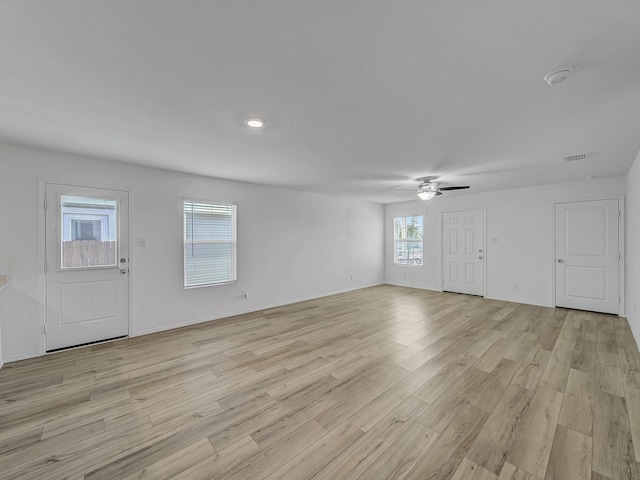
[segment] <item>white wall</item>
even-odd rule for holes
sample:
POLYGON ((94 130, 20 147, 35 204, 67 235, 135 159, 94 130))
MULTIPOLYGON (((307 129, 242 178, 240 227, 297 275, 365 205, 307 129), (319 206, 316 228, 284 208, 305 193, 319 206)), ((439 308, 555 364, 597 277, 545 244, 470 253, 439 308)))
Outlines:
POLYGON ((627 175, 627 307, 627 317, 637 343, 640 345, 640 153, 639 153, 627 175))
POLYGON ((456 211, 486 208, 485 256, 486 260, 486 297, 495 299, 547 306, 554 306, 553 217, 554 202, 619 196, 625 194, 626 188, 625 178, 620 177, 524 188, 474 194, 443 195, 425 204, 419 200, 388 205, 385 209, 385 283, 441 291, 441 213, 445 211, 456 211), (402 267, 393 264, 393 217, 422 213, 428 208, 425 214, 424 264, 420 267, 402 267), (514 283, 520 287, 514 290, 514 283))
MULTIPOLYGON (((1 369, 4 364, 4 363, 2 351, 2 336, 1 332, 2 328, 1 321, 0 322, 0 367, 1 369)), ((0 288, 0 304, 1 304, 3 300, 2 301, 3 296, 2 292, 2 288, 0 288)), ((0 319, 2 318, 1 316, 0 319)))
POLYGON ((0 272, 9 274, 12 283, 3 290, 0 305, 2 348, 5 362, 42 354, 43 296, 41 205, 38 200, 40 180, 126 188, 132 188, 132 222, 131 277, 133 288, 133 335, 142 334, 183 325, 383 283, 383 206, 372 203, 209 178, 0 144, 0 272), (238 283, 187 290, 183 289, 182 228, 182 197, 238 203, 238 283), (135 239, 147 238, 148 247, 138 247, 135 239), (248 291, 248 299, 241 299, 242 290, 248 291))

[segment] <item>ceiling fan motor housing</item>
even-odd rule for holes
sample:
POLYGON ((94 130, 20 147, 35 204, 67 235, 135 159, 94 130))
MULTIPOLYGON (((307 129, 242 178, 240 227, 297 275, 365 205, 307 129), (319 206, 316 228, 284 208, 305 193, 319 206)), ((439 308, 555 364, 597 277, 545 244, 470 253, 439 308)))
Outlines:
POLYGON ((439 182, 424 182, 419 185, 419 191, 437 191, 440 184, 439 182))
POLYGON ((419 185, 417 193, 420 198, 424 200, 430 200, 433 196, 438 195, 442 195, 443 191, 467 189, 471 187, 467 186, 460 186, 440 187, 441 183, 429 181, 428 177, 419 185), (429 192, 432 192, 432 195, 424 195, 429 192))

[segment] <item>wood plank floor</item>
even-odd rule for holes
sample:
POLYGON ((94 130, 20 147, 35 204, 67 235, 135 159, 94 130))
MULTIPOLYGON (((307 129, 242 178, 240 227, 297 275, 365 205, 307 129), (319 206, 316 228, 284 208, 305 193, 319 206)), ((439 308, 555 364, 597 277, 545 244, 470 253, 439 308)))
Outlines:
POLYGON ((640 355, 625 319, 607 315, 494 301, 468 296, 388 286, 380 286, 176 330, 79 349, 6 365, 0 372, 0 478, 49 480, 186 479, 305 479, 600 480, 640 480, 640 355))

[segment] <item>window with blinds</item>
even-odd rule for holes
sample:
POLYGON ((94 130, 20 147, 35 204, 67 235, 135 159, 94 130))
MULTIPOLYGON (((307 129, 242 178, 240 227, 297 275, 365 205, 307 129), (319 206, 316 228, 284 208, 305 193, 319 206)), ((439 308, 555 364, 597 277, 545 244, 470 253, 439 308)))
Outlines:
POLYGON ((184 200, 184 281, 185 288, 212 285, 236 281, 236 205, 217 204, 184 200))

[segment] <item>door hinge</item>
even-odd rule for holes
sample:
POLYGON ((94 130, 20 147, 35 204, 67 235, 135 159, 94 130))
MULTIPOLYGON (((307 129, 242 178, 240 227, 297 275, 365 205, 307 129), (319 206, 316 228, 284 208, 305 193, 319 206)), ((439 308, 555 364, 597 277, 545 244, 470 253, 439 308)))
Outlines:
POLYGON ((46 325, 47 324, 43 325, 42 330, 43 334, 46 334, 46 325))
POLYGON ((45 261, 43 267, 44 267, 44 271, 46 274, 48 266, 46 261, 45 261))
POLYGON ((621 260, 621 253, 619 253, 619 260, 621 260))
POLYGON ((45 211, 47 210, 47 202, 46 198, 43 202, 43 206, 45 211))

